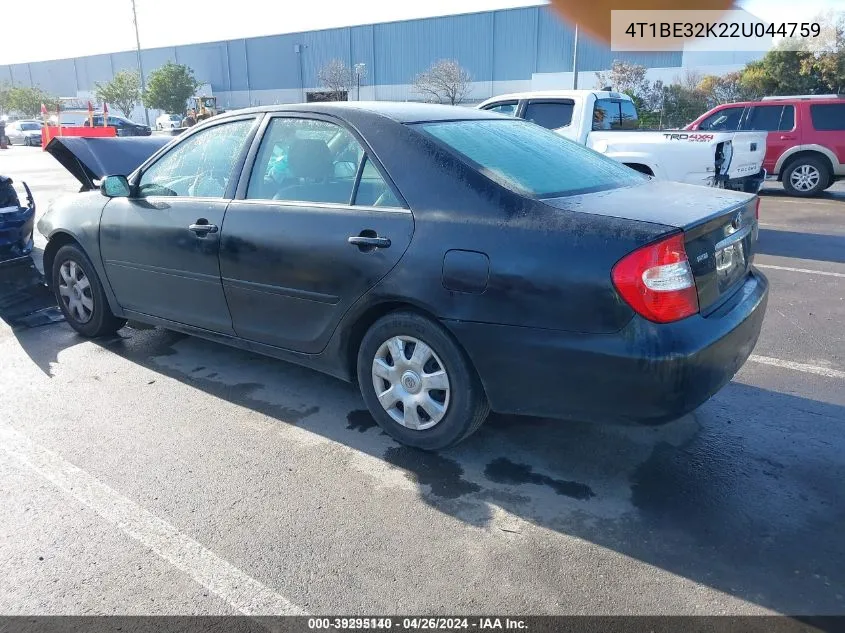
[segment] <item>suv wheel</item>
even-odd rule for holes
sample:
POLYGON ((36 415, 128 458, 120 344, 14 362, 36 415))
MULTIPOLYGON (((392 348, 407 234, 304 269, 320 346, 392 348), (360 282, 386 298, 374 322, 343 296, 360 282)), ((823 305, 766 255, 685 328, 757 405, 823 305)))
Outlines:
POLYGON ((413 312, 397 312, 386 315, 371 326, 360 346, 357 365, 358 382, 365 402, 376 422, 392 437, 403 444, 426 450, 438 450, 457 444, 477 430, 489 414, 489 406, 482 385, 468 359, 449 334, 438 324, 413 312))
POLYGON ((830 180, 829 169, 822 159, 814 157, 798 158, 788 166, 783 177, 783 185, 786 192, 793 196, 804 197, 813 197, 828 187, 830 180))

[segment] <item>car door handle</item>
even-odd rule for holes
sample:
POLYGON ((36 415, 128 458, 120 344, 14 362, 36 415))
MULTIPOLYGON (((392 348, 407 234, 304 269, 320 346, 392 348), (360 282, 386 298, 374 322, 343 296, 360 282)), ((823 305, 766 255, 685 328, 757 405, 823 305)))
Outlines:
POLYGON ((389 248, 391 245, 391 239, 384 237, 360 235, 358 236, 352 236, 348 237, 348 243, 359 247, 363 251, 372 250, 378 248, 389 248))
POLYGON ((790 141, 792 140, 796 140, 796 137, 794 136, 782 135, 778 138, 781 140, 786 140, 790 141))
POLYGON ((219 229, 217 225, 211 224, 207 223, 198 223, 192 224, 187 228, 201 237, 210 234, 217 233, 219 229))

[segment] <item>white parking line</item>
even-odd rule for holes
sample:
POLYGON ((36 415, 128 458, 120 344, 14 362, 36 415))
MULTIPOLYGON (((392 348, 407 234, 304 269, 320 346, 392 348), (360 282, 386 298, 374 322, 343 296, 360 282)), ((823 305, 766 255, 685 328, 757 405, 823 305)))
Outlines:
POLYGON ((752 355, 748 360, 758 363, 801 372, 813 374, 829 378, 835 378, 845 380, 845 371, 838 370, 819 366, 778 359, 764 356, 752 355))
POLYGON ((226 601, 244 615, 305 615, 305 611, 268 587, 234 566, 197 542, 84 471, 10 427, 0 424, 0 448, 7 453, 75 499, 94 511, 127 535, 140 542, 165 560, 226 601))
POLYGON ((755 267, 763 269, 770 269, 819 275, 836 277, 841 278, 845 278, 845 273, 841 273, 799 268, 788 267, 773 265, 759 264, 755 264, 755 267))

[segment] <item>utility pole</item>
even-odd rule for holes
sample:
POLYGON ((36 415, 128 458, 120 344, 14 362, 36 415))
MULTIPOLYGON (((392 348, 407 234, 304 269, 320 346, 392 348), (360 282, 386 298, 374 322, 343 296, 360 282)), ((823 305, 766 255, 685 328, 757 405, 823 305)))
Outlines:
POLYGON ((574 37, 573 54, 573 89, 578 89, 578 54, 579 32, 578 24, 576 22, 575 27, 574 37))
MULTIPOLYGON (((133 21, 136 38, 136 46, 137 62, 142 96, 142 100, 145 90, 145 82, 142 63, 140 42, 136 9, 135 0, 131 0, 133 16, 133 21)), ((148 127, 150 125, 149 114, 145 105, 144 107, 145 122, 148 127)))
POLYGON ((360 92, 361 78, 366 75, 366 64, 362 63, 356 63, 354 66, 354 71, 356 76, 357 88, 357 100, 360 101, 360 92))

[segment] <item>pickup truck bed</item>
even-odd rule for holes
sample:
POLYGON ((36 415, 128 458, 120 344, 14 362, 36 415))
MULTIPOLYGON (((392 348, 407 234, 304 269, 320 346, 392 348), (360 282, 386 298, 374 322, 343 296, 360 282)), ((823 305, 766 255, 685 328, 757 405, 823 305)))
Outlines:
POLYGON ((682 130, 638 130, 638 116, 632 99, 624 94, 606 91, 574 90, 565 91, 519 93, 495 97, 482 103, 477 107, 529 120, 548 128, 563 136, 659 179, 732 189, 753 193, 758 191, 766 175, 762 168, 766 150, 766 132, 693 132, 682 130))

